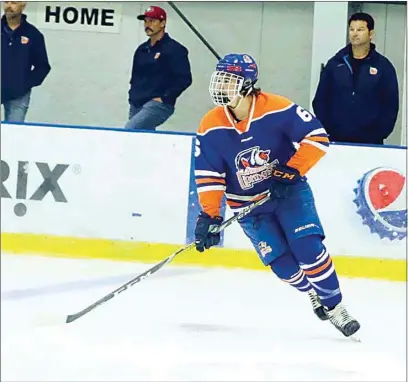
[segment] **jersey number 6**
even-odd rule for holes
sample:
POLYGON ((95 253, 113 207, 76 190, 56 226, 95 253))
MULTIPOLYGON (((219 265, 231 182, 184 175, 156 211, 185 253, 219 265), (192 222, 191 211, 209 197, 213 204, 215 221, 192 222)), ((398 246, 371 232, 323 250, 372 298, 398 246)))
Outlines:
POLYGON ((195 147, 195 157, 198 157, 201 153, 200 145, 200 141, 196 138, 195 147))
POLYGON ((297 106, 296 111, 296 112, 301 119, 305 122, 309 122, 312 121, 313 118, 311 114, 306 110, 299 106, 297 106))

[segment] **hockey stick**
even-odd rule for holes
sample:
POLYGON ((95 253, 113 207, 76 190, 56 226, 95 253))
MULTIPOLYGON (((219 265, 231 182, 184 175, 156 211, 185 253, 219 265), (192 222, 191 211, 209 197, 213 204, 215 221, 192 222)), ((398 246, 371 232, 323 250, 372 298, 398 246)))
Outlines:
MULTIPOLYGON (((193 242, 182 248, 181 248, 159 263, 154 266, 123 285, 86 308, 77 313, 66 316, 66 323, 70 323, 74 321, 88 313, 99 306, 115 297, 117 295, 126 290, 130 287, 147 278, 151 275, 155 273, 171 261, 178 255, 195 246, 195 242, 193 242)), ((237 221, 250 213, 255 208, 263 204, 270 199, 270 195, 268 193, 265 197, 244 208, 236 215, 227 220, 218 227, 216 227, 210 232, 215 233, 219 233, 236 221, 237 221)))

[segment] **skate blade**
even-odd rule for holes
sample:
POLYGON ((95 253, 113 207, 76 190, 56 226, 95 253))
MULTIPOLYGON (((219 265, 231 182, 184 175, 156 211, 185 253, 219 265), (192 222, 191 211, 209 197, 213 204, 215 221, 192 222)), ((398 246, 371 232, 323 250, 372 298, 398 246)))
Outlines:
POLYGON ((348 337, 348 338, 354 342, 362 343, 362 341, 360 337, 355 334, 352 335, 348 337))

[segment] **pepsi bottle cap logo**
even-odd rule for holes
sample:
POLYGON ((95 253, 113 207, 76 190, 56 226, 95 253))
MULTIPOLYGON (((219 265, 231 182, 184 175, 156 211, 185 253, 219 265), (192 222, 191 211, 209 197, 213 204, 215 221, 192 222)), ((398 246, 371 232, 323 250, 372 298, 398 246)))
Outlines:
POLYGON ((356 195, 354 202, 358 207, 357 212, 362 218, 364 224, 369 226, 371 232, 376 233, 382 238, 388 237, 390 240, 406 238, 407 233, 407 217, 406 194, 406 178, 403 173, 395 169, 385 167, 381 167, 372 170, 364 174, 362 178, 358 180, 358 186, 354 191, 356 195))

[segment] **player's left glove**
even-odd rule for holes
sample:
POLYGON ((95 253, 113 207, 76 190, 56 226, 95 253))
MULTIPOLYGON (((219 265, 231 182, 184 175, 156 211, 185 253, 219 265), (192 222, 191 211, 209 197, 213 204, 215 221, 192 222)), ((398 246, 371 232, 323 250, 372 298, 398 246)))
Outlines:
POLYGON ((291 186, 299 182, 302 178, 298 170, 288 166, 279 164, 274 166, 271 177, 271 181, 269 189, 271 195, 271 199, 284 199, 288 197, 290 193, 291 186))
POLYGON ((218 245, 220 241, 220 233, 214 234, 210 232, 213 227, 219 227, 224 219, 220 215, 213 218, 205 212, 200 212, 197 221, 195 231, 195 240, 196 248, 199 252, 203 252, 205 249, 209 249, 211 246, 218 245))

